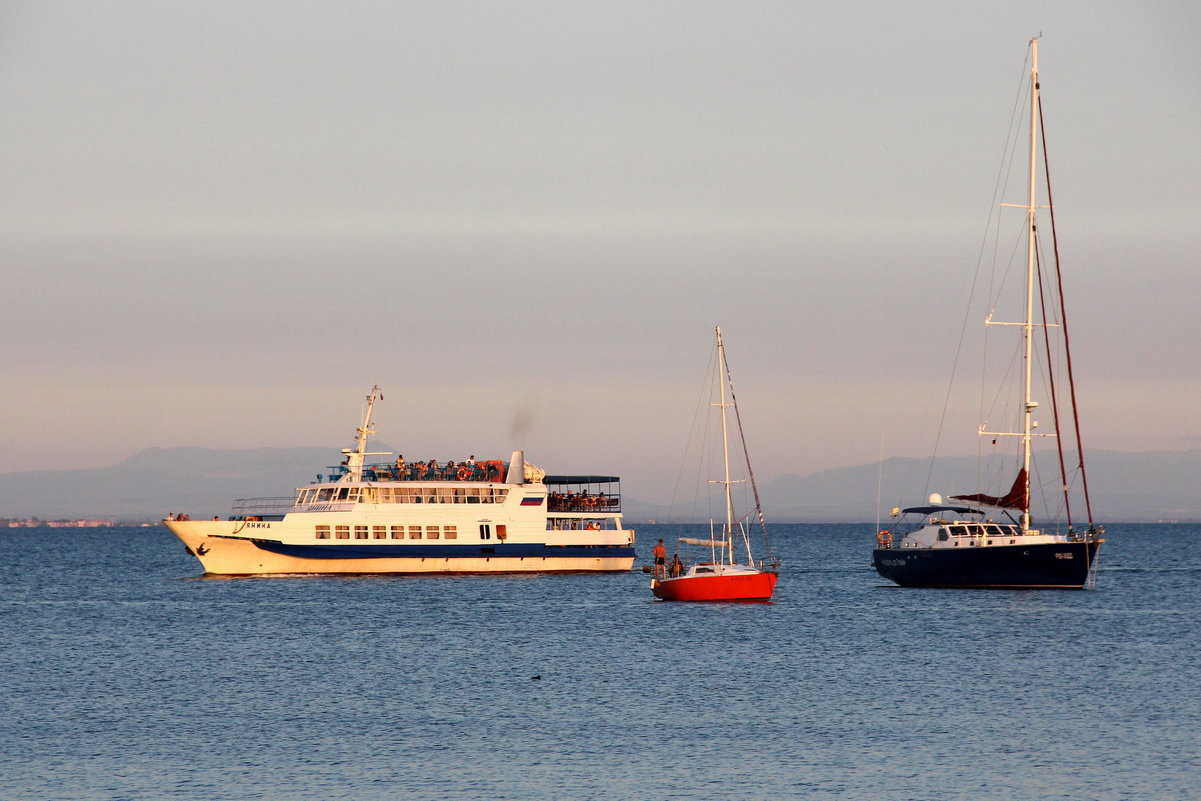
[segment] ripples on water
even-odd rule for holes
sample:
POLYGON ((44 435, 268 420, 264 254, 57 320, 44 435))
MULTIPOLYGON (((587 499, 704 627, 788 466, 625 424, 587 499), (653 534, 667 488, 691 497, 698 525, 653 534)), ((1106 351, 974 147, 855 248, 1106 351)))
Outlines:
MULTIPOLYGON (((774 544, 785 560, 774 604, 685 605, 655 602, 643 573, 597 576, 198 579, 199 565, 164 529, 1 531, 0 799, 288 799, 580 799, 914 799, 1191 799, 1201 770, 1201 688, 1197 607, 1201 560, 1197 527, 1111 526, 1096 592, 904 590, 883 583, 870 568, 871 526, 774 526, 774 544)), ((655 538, 674 539, 684 527, 642 526, 639 547, 646 562, 655 538)))

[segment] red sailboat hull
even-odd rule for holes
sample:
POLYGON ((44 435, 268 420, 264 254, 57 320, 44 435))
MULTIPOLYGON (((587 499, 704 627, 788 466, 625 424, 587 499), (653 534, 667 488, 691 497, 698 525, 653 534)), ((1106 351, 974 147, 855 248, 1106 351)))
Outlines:
POLYGON ((760 571, 707 576, 690 576, 652 581, 652 592, 658 599, 671 601, 770 601, 778 578, 775 572, 760 571))

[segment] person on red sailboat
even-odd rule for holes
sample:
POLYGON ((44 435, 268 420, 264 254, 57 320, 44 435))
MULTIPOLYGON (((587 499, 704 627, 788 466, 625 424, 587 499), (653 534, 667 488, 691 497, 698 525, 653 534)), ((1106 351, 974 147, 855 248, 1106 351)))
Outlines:
POLYGON ((666 549, 663 540, 659 539, 657 545, 654 547, 653 552, 655 565, 654 570, 654 574, 656 578, 666 578, 666 549))

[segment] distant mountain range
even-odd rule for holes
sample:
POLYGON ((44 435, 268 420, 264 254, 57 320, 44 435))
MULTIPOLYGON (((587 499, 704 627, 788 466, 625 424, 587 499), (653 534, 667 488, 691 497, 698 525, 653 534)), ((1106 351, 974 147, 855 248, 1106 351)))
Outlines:
MULTIPOLYGON (((337 458, 337 448, 302 447, 243 450, 176 448, 145 450, 118 464, 101 468, 0 474, 0 518, 39 518, 47 520, 101 517, 129 521, 156 520, 173 511, 185 511, 194 516, 226 515, 234 498, 290 494, 290 489, 312 482, 321 470, 314 468, 337 458)), ((914 459, 897 457, 882 462, 823 471, 806 476, 784 475, 762 485, 760 495, 769 520, 779 522, 856 522, 876 520, 878 508, 923 504, 928 492, 974 492, 975 458, 914 459), (883 488, 877 505, 877 485, 883 488)), ((1089 474, 1095 517, 1104 522, 1174 520, 1201 521, 1201 450, 1128 453, 1099 451, 1089 453, 1089 474)), ((637 489, 627 482, 622 508, 630 521, 678 521, 683 519, 663 506, 637 497, 637 489)))

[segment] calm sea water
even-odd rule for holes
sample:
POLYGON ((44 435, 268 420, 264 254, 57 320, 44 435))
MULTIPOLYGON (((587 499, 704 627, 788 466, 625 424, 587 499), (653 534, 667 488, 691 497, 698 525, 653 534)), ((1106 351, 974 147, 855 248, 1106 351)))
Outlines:
MULTIPOLYGON (((163 529, 0 531, 0 799, 280 799, 554 799, 888 799, 1189 799, 1201 797, 1200 527, 1111 526, 1096 592, 907 590, 886 585, 870 568, 871 526, 774 526, 774 544, 785 560, 774 604, 686 605, 655 602, 642 572, 600 576, 199 579, 199 564, 163 529)), ((656 538, 674 539, 685 527, 647 525, 639 531, 644 563, 656 538)))

